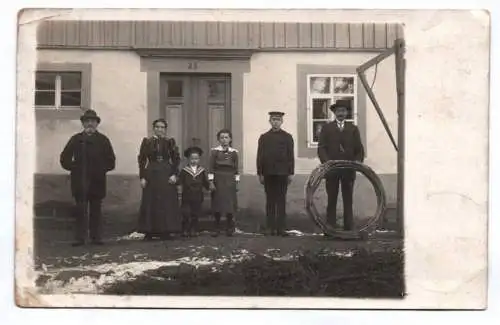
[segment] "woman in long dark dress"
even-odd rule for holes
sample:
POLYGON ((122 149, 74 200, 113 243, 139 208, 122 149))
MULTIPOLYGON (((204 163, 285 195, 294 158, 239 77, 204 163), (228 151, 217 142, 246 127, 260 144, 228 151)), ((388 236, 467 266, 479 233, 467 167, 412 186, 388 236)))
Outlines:
POLYGON ((153 122, 154 136, 148 138, 144 138, 141 144, 138 159, 139 166, 141 187, 143 188, 140 211, 139 226, 139 232, 144 233, 146 240, 150 240, 154 237, 160 236, 163 239, 168 239, 171 233, 181 232, 181 220, 176 183, 180 160, 179 150, 174 139, 165 137, 167 122, 163 119, 159 119, 153 122))

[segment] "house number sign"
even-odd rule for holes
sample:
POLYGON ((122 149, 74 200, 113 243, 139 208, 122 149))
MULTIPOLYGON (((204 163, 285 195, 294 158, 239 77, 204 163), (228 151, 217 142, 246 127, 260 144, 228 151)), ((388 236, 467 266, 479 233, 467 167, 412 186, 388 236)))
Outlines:
POLYGON ((191 70, 197 70, 198 68, 198 62, 194 61, 193 62, 189 62, 188 65, 188 69, 191 70))

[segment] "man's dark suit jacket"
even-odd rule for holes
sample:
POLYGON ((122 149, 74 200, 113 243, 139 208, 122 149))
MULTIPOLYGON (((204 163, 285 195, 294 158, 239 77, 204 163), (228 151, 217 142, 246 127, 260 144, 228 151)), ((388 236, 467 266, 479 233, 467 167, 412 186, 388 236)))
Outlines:
POLYGON ((317 153, 322 164, 329 160, 346 160, 364 162, 364 148, 361 141, 359 129, 353 124, 348 122, 344 122, 344 127, 342 131, 339 128, 336 121, 332 121, 323 126, 320 134, 317 153))

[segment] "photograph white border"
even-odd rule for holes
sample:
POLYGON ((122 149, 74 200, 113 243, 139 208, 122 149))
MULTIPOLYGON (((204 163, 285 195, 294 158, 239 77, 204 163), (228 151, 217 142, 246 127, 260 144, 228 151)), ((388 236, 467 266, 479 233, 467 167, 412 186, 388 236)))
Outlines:
POLYGON ((486 303, 487 281, 488 148, 489 28, 489 17, 486 11, 399 11, 385 12, 367 11, 310 11, 305 14, 295 11, 270 12, 240 11, 236 12, 199 10, 195 12, 169 10, 107 11, 79 10, 69 11, 48 10, 21 16, 23 25, 19 28, 18 77, 18 89, 33 89, 32 73, 36 64, 35 40, 36 36, 36 21, 50 15, 56 19, 170 19, 226 20, 244 16, 246 20, 272 20, 362 22, 366 21, 381 22, 391 21, 405 23, 404 32, 407 46, 406 151, 405 179, 406 273, 408 296, 403 300, 343 299, 337 298, 256 298, 124 297, 76 295, 60 296, 38 296, 33 292, 32 251, 32 199, 35 152, 33 97, 30 91, 19 91, 17 117, 16 240, 16 268, 17 302, 33 306, 163 307, 267 308, 322 308, 461 309, 484 308, 486 303), (474 166, 475 179, 467 178, 469 184, 457 184, 457 174, 469 169, 474 166), (465 139, 461 138, 465 130, 472 130, 465 139), (467 80, 468 89, 456 79, 467 80), (452 79, 448 74, 450 70, 457 71, 452 79), (22 147, 23 159, 18 158, 22 147), (462 42, 466 36, 471 42, 462 42), (475 107, 473 111, 464 108, 475 107))

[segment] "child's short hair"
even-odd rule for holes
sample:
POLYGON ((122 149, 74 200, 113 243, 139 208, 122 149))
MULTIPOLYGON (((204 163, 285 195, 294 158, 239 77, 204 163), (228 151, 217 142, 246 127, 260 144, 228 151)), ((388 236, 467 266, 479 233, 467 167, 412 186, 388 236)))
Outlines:
POLYGON ((201 148, 193 146, 188 148, 184 151, 184 156, 185 158, 189 158, 193 153, 197 153, 200 157, 203 153, 203 150, 201 148))

